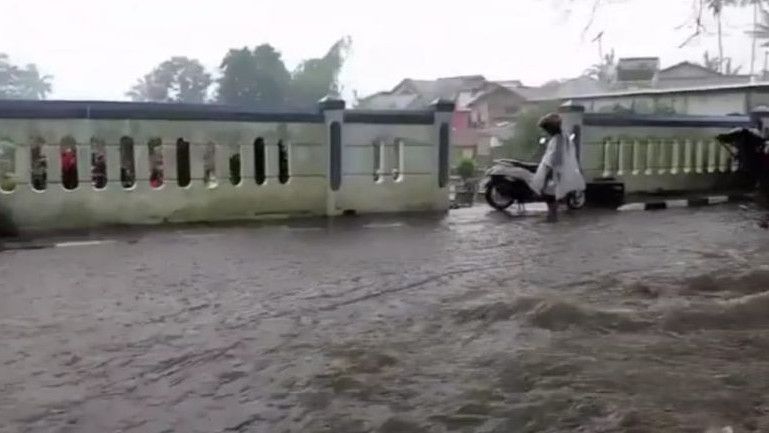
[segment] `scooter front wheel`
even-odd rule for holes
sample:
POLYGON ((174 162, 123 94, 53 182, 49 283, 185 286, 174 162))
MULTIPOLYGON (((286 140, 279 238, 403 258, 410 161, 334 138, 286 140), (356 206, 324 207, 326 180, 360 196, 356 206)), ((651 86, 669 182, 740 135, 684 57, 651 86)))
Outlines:
POLYGON ((487 186, 485 190, 485 198, 488 204, 493 208, 500 211, 503 211, 512 205, 516 201, 515 197, 507 196, 500 192, 497 187, 496 183, 491 182, 487 186))

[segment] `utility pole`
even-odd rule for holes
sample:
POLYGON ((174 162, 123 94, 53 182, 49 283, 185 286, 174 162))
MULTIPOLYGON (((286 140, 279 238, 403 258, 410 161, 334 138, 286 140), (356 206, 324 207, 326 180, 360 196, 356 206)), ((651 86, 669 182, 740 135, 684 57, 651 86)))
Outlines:
POLYGON ((750 73, 751 77, 755 77, 755 62, 756 58, 757 30, 758 15, 759 5, 759 1, 753 1, 753 24, 752 39, 751 60, 750 73))
POLYGON ((602 42, 604 32, 602 31, 598 33, 598 35, 591 41, 593 42, 597 42, 598 44, 599 58, 600 64, 602 64, 604 60, 604 56, 602 42))
POLYGON ((769 73, 769 50, 765 50, 764 63, 761 79, 762 80, 767 80, 767 76, 769 73))

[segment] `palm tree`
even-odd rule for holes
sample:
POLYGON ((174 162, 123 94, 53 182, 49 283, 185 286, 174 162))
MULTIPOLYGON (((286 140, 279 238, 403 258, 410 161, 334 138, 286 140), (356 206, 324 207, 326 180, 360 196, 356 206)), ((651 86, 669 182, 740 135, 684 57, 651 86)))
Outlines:
POLYGON ((615 64, 615 53, 613 48, 610 53, 605 55, 601 63, 595 64, 584 71, 583 75, 593 78, 601 82, 606 83, 611 82, 613 71, 615 64))
MULTIPOLYGON (((746 33, 753 38, 753 47, 751 59, 751 76, 754 71, 756 41, 769 41, 769 11, 762 6, 759 7, 760 0, 755 0, 754 6, 757 10, 752 29, 746 33)), ((765 47, 769 46, 769 42, 764 42, 761 46, 765 47)))
POLYGON ((18 72, 17 85, 22 99, 35 99, 33 100, 45 99, 52 89, 51 81, 52 77, 49 75, 41 75, 36 65, 34 64, 28 64, 25 69, 19 69, 18 72))
POLYGON ((717 67, 715 71, 720 73, 723 72, 724 55, 722 27, 722 13, 725 5, 732 2, 728 0, 707 0, 707 6, 713 14, 716 19, 717 23, 718 51, 717 67))
POLYGON ((703 61, 702 65, 706 68, 716 72, 720 72, 720 58, 715 58, 711 57, 709 52, 705 52, 703 56, 703 61))

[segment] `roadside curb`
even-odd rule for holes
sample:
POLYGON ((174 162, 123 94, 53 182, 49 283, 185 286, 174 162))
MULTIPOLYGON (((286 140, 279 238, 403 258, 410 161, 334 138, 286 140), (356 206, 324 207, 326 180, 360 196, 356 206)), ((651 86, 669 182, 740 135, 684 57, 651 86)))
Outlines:
POLYGON ((737 194, 735 195, 721 195, 684 199, 675 199, 658 201, 630 203, 621 206, 616 210, 621 212, 628 211, 651 211, 677 208, 696 207, 701 207, 720 204, 742 202, 751 200, 749 196, 744 194, 737 194))
POLYGON ((29 250, 56 248, 81 247, 102 245, 116 243, 117 241, 110 239, 105 240, 92 240, 76 241, 54 242, 19 241, 8 241, 4 242, 0 240, 0 251, 29 250))

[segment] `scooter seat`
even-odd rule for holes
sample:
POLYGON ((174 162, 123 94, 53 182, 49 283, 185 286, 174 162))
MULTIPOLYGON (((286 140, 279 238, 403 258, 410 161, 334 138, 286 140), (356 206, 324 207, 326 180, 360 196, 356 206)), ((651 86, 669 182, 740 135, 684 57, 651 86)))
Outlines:
POLYGON ((509 165, 522 168, 533 173, 537 171, 539 165, 538 163, 522 161, 514 159, 499 159, 494 162, 498 162, 509 165))

